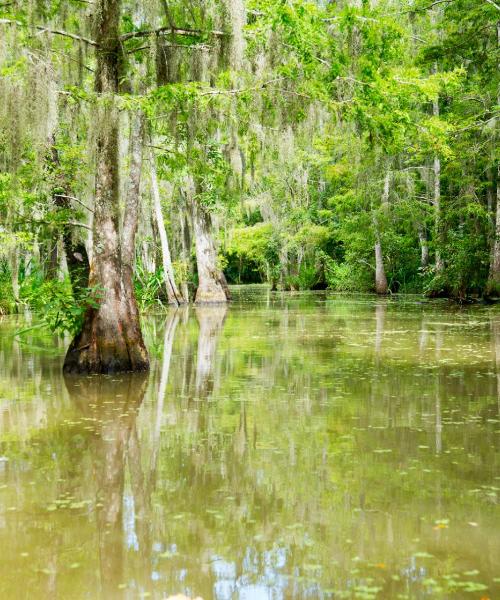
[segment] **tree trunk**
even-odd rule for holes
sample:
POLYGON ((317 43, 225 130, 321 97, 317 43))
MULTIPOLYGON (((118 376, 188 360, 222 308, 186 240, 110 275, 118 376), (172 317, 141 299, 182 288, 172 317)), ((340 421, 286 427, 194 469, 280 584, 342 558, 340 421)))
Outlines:
POLYGON ((187 272, 181 284, 181 291, 185 303, 189 303, 189 290, 188 279, 191 272, 191 264, 190 255, 191 243, 189 225, 186 206, 184 204, 181 208, 179 217, 181 226, 181 238, 182 258, 187 272))
POLYGON ((16 312, 19 308, 20 302, 20 295, 19 272, 19 249, 16 244, 11 250, 10 255, 11 282, 16 312))
MULTIPOLYGON (((388 292, 388 284, 385 270, 381 240, 380 234, 380 230, 376 214, 374 213, 373 219, 376 239, 374 250, 375 252, 375 289, 377 294, 382 295, 386 295, 388 292)), ((391 173, 390 169, 388 169, 384 181, 384 186, 381 203, 383 210, 387 212, 389 200, 391 173)))
POLYGON ((222 303, 228 302, 230 298, 226 280, 224 275, 217 264, 217 253, 215 243, 212 236, 212 220, 210 214, 194 200, 193 203, 193 223, 195 242, 199 284, 196 295, 195 304, 222 303))
POLYGON ((93 231, 93 254, 89 281, 90 287, 98 289, 97 307, 92 306, 87 309, 82 330, 69 347, 64 366, 65 373, 92 373, 99 374, 132 371, 143 371, 149 369, 149 362, 140 327, 138 314, 130 309, 129 298, 134 297, 134 293, 123 277, 119 222, 119 114, 114 99, 119 87, 121 56, 121 46, 119 38, 119 27, 121 0, 98 0, 95 5, 96 67, 95 91, 101 96, 96 110, 97 138, 96 164, 97 168, 93 231))
MULTIPOLYGON (((487 289, 488 294, 496 294, 500 293, 500 161, 497 165, 496 198, 496 215, 495 222, 494 237, 490 262, 490 268, 489 279, 487 289)), ((497 49, 500 49, 500 20, 497 24, 497 49)), ((494 141, 498 142, 498 136, 497 119, 494 120, 495 132, 494 141)), ((497 97, 497 103, 500 103, 500 93, 497 97)), ((497 65, 500 66, 500 60, 497 65)), ((490 189, 494 186, 490 185, 490 189)))
POLYGON ((245 50, 245 45, 244 28, 246 24, 246 13, 244 0, 225 0, 226 9, 229 22, 227 27, 230 31, 229 48, 229 65, 230 69, 237 71, 242 69, 245 50))
POLYGON ((130 139, 130 169, 129 180, 122 231, 122 247, 121 251, 122 261, 122 272, 125 300, 130 318, 130 327, 134 338, 141 336, 140 325, 140 315, 134 291, 134 282, 133 278, 136 254, 136 237, 138 228, 140 199, 140 189, 143 158, 144 133, 145 129, 144 118, 142 114, 132 115, 130 139))
POLYGON ((441 248, 440 248, 442 240, 441 223, 441 162, 439 158, 435 156, 434 161, 434 196, 435 218, 436 246, 435 258, 436 270, 438 274, 442 273, 444 268, 444 264, 441 253, 441 248))
POLYGON ((420 243, 421 251, 421 268, 424 269, 428 266, 429 260, 429 249, 426 231, 423 225, 420 225, 418 229, 418 235, 420 243))
POLYGON ((49 241, 48 244, 49 256, 47 268, 45 276, 45 280, 53 280, 58 277, 59 261, 59 236, 57 236, 49 241))
POLYGON ((183 303, 183 299, 176 285, 169 244, 162 211, 160 194, 156 169, 156 160, 152 149, 150 154, 151 170, 151 179, 154 208, 159 235, 161 243, 162 255, 162 260, 164 272, 164 278, 167 294, 168 301, 170 305, 178 306, 183 303))
MULTIPOLYGON (((435 257, 436 274, 441 274, 444 269, 444 262, 441 253, 442 236, 441 219, 441 159, 436 155, 433 161, 434 185, 433 201, 435 212, 435 234, 436 238, 435 242, 436 246, 435 257)), ((440 117, 439 97, 433 101, 433 117, 440 117)), ((437 65, 434 65, 433 72, 437 74, 437 65)))
POLYGON ((488 286, 490 294, 492 292, 498 293, 500 290, 500 165, 499 163, 497 176, 496 199, 496 210, 495 233, 493 245, 488 286))
POLYGON ((375 285, 376 293, 380 295, 386 295, 388 292, 388 285, 383 259, 383 255, 381 243, 379 233, 377 227, 376 235, 377 237, 375 245, 375 261, 376 265, 375 276, 375 285))

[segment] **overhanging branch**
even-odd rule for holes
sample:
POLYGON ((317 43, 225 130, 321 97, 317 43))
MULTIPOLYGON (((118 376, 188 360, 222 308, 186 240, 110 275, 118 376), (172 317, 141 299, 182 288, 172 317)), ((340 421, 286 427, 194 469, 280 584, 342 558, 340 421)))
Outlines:
POLYGON ((123 42, 130 39, 148 37, 153 35, 168 34, 191 37, 200 37, 210 35, 220 37, 230 35, 225 32, 216 30, 211 30, 185 29, 172 26, 166 26, 156 29, 130 32, 120 36, 120 40, 123 42))
MULTIPOLYGON (((92 46, 97 47, 99 46, 95 41, 83 36, 81 36, 68 32, 61 30, 57 30, 48 28, 41 26, 34 26, 31 28, 43 33, 49 33, 55 35, 66 37, 72 39, 76 41, 80 41, 92 46)), ((24 27, 24 24, 22 22, 14 20, 1 18, 0 21, 0 25, 12 25, 18 27, 24 27)))

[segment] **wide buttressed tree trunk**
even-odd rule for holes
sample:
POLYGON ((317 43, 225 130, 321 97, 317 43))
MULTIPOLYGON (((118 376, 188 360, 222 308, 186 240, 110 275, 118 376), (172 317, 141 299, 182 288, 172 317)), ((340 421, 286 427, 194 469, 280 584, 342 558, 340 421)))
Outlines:
POLYGON ((210 213, 206 210, 195 200, 193 203, 193 224, 199 284, 196 294, 195 304, 224 303, 230 301, 230 294, 224 274, 218 265, 216 245, 212 233, 213 227, 210 213))
MULTIPOLYGON (((140 329, 138 312, 130 301, 134 296, 130 278, 123 276, 121 246, 119 232, 119 115, 114 99, 118 91, 122 58, 119 31, 121 0, 97 0, 95 8, 95 33, 97 65, 95 83, 95 89, 100 98, 96 113, 97 124, 96 181, 93 234, 93 254, 89 280, 90 287, 95 288, 98 295, 97 307, 90 307, 86 312, 81 333, 73 340, 66 357, 64 368, 66 373, 92 373, 99 374, 132 371, 143 371, 149 369, 149 360, 140 329)), ((135 243, 135 235, 127 236, 128 243, 135 243)))

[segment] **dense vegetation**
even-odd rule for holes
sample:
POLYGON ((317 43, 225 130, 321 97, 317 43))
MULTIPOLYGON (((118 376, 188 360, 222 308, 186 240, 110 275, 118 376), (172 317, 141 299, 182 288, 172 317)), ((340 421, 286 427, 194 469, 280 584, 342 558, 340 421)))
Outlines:
MULTIPOLYGON (((25 304, 44 311, 50 327, 80 335, 78 346, 93 345, 91 330, 121 331, 120 320, 131 325, 120 353, 141 345, 137 311, 159 301, 178 304, 194 298, 198 303, 228 300, 227 283, 264 283, 285 290, 328 288, 340 291, 413 292, 449 297, 496 296, 500 283, 500 185, 498 145, 500 6, 491 0, 348 0, 307 2, 303 0, 94 0, 13 0, 0 5, 0 312, 13 312, 25 304)), ((129 359, 139 367, 146 363, 145 352, 129 359)))

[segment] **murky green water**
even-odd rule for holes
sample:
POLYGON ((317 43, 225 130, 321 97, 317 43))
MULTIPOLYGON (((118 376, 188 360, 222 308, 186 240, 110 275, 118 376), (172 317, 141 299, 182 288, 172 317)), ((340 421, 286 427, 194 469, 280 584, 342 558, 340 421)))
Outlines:
POLYGON ((27 320, 7 318, 0 321, 0 599, 163 598, 180 593, 209 599, 354 598, 500 598, 500 524, 497 497, 499 489, 500 309, 483 307, 461 309, 409 300, 381 300, 316 295, 274 296, 259 291, 252 300, 242 293, 228 311, 215 308, 149 316, 144 323, 154 365, 150 376, 66 379, 60 374, 65 345, 34 331, 18 339, 12 336, 27 320))

